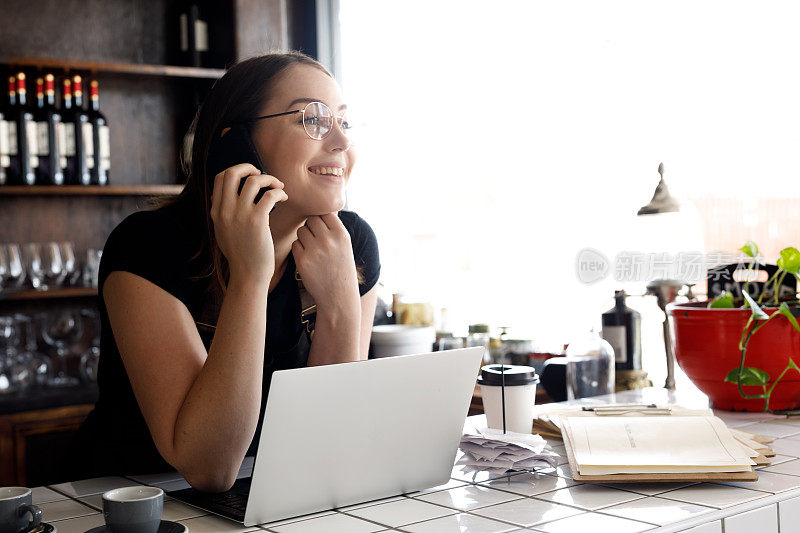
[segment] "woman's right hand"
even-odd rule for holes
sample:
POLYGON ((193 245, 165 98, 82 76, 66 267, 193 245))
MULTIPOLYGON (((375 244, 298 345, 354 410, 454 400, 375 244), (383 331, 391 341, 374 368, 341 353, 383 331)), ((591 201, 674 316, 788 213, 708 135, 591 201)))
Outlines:
POLYGON ((283 190, 284 184, 273 176, 263 174, 254 166, 246 163, 233 166, 215 176, 210 214, 214 225, 214 232, 219 247, 229 263, 231 278, 248 278, 268 283, 274 272, 275 264, 274 247, 269 226, 269 214, 275 204, 289 198, 283 190), (270 187, 256 205, 253 200, 262 187, 270 187), (237 193, 241 178, 247 178, 240 194, 237 193))

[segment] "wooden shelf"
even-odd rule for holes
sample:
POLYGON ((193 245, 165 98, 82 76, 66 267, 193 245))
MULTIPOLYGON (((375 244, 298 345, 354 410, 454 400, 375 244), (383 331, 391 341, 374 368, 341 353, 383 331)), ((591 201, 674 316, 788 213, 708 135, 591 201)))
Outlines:
POLYGON ((183 188, 183 185, 142 185, 120 186, 78 186, 74 185, 60 186, 0 186, 0 197, 5 196, 173 196, 179 194, 183 188))
POLYGON ((0 291, 0 301, 24 301, 35 300, 58 299, 86 297, 97 296, 97 289, 90 287, 69 287, 47 290, 19 290, 5 293, 0 291))
POLYGON ((17 57, 0 61, 0 62, 13 67, 20 67, 46 69, 55 69, 67 71, 87 71, 93 73, 109 73, 127 75, 140 75, 183 78, 217 79, 224 75, 226 71, 221 69, 175 66, 171 65, 155 65, 132 63, 115 63, 80 61, 25 57, 17 57))

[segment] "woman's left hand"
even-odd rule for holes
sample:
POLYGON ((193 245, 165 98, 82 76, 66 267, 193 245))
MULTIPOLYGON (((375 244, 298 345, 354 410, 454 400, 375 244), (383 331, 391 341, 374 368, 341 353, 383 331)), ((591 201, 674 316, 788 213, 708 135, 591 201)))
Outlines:
POLYGON ((297 239, 291 246, 296 265, 306 289, 314 299, 318 310, 335 309, 350 311, 360 308, 357 273, 349 233, 335 213, 308 217, 306 224, 297 231, 297 239))

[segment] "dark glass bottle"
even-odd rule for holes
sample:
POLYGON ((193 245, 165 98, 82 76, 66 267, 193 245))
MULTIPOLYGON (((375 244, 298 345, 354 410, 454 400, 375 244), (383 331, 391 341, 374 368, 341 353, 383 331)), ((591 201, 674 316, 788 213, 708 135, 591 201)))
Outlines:
POLYGON ((82 82, 80 76, 75 76, 73 80, 64 79, 64 108, 62 112, 64 122, 66 126, 65 131, 65 151, 67 158, 68 174, 66 182, 77 185, 91 185, 91 166, 94 162, 93 155, 93 137, 91 124, 88 115, 82 107, 82 82))
POLYGON ((90 119, 93 129, 94 161, 92 172, 92 184, 104 186, 109 184, 110 166, 110 132, 107 120, 104 114, 100 111, 99 100, 99 89, 97 80, 92 80, 90 86, 90 93, 91 103, 89 113, 90 119))
POLYGON ((68 78, 63 79, 62 106, 61 112, 62 116, 62 127, 60 128, 59 137, 60 151, 62 155, 65 171, 65 183, 72 185, 76 183, 76 172, 75 127, 73 121, 72 96, 72 81, 68 78))
POLYGON ((615 370, 640 370, 642 366, 641 357, 642 352, 641 345, 641 314, 626 306, 625 301, 626 293, 622 291, 615 291, 615 307, 602 314, 602 336, 613 347, 615 355, 615 370))
POLYGON ((83 185, 91 185, 92 181, 91 175, 94 164, 94 138, 93 127, 89 115, 84 108, 82 77, 76 74, 73 78, 73 92, 74 104, 73 108, 75 112, 76 122, 76 155, 78 162, 78 184, 83 185))
POLYGON ((37 141, 39 161, 39 166, 37 172, 37 183, 43 185, 63 185, 64 179, 63 171, 60 166, 57 138, 57 132, 60 116, 53 107, 53 102, 45 101, 45 80, 37 77, 36 84, 37 107, 34 114, 37 130, 37 141))
POLYGON ((61 113, 56 106, 55 93, 55 76, 49 73, 45 75, 45 108, 48 114, 48 137, 50 141, 51 163, 56 170, 53 173, 53 184, 58 185, 62 185, 66 183, 66 159, 62 153, 64 124, 62 118, 61 113))
POLYGON ((203 7, 199 1, 186 1, 181 3, 180 12, 178 19, 180 35, 180 55, 183 63, 190 66, 199 67, 206 65, 209 47, 208 36, 207 19, 203 7))
POLYGON ((13 182, 11 166, 12 162, 12 155, 16 157, 16 133, 15 124, 12 117, 11 104, 16 102, 15 89, 13 76, 9 85, 8 98, 4 98, 0 99, 0 186, 8 184, 10 180, 13 182), (12 154, 12 146, 14 151, 12 154))
POLYGON ((17 178, 17 185, 36 185, 36 174, 39 164, 36 123, 34 117, 35 108, 28 102, 26 86, 26 76, 24 72, 19 72, 16 77, 16 92, 17 96, 16 115, 16 129, 19 172, 17 178))

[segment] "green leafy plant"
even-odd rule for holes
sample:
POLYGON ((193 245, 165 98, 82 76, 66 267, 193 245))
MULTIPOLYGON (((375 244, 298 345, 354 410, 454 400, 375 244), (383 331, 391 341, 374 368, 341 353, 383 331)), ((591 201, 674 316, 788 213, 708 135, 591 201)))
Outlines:
MULTIPOLYGON (((751 274, 756 264, 764 264, 760 259, 757 244, 749 240, 740 250, 750 258, 747 270, 747 277, 742 293, 744 300, 744 308, 750 308, 751 314, 743 329, 739 343, 740 357, 740 365, 726 374, 725 381, 737 384, 741 397, 747 399, 764 399, 764 411, 769 411, 769 403, 771 395, 778 383, 790 369, 800 373, 800 368, 790 357, 787 365, 769 388, 770 375, 762 369, 744 366, 748 345, 754 335, 771 321, 782 316, 789 320, 793 328, 800 333, 800 327, 787 302, 781 302, 779 296, 781 285, 787 275, 793 275, 800 281, 800 251, 793 247, 782 249, 776 263, 778 267, 777 271, 768 279, 756 302, 749 293, 751 274), (766 304, 779 307, 769 315, 761 306, 762 302, 769 292, 770 297, 766 304), (746 394, 742 386, 762 386, 762 394, 746 394)), ((734 308, 734 298, 732 294, 724 292, 709 303, 709 308, 734 308)), ((792 305, 797 309, 797 301, 793 300, 792 305)))

